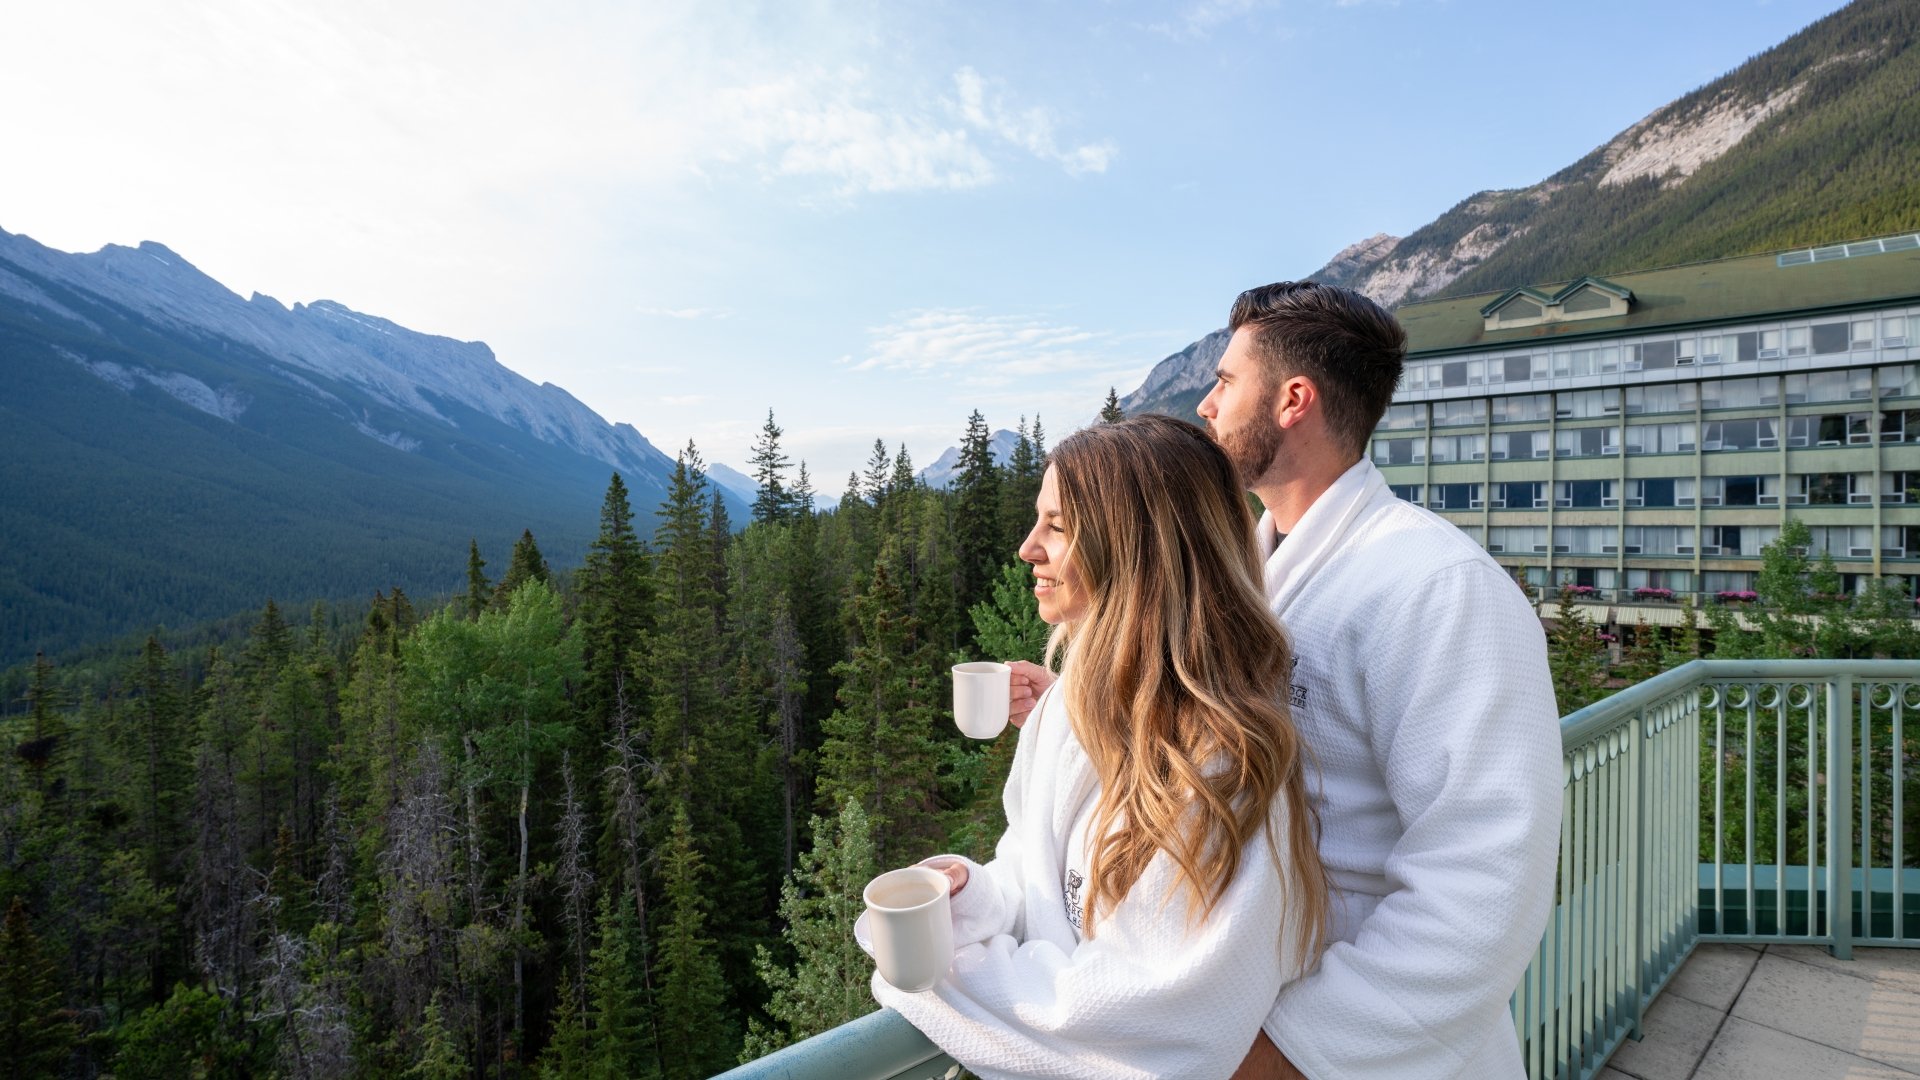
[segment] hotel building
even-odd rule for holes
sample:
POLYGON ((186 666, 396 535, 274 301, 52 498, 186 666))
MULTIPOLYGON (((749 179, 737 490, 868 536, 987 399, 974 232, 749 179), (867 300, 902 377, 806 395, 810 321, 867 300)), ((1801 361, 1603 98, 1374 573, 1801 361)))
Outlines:
POLYGON ((1396 313, 1410 334, 1406 375, 1372 442, 1372 456, 1398 496, 1428 506, 1483 543, 1499 562, 1534 587, 1573 584, 1596 604, 1646 606, 1610 615, 1619 622, 1677 623, 1676 599, 1727 600, 1754 589, 1762 549, 1791 518, 1811 527, 1813 556, 1831 553, 1850 592, 1883 575, 1920 597, 1920 233, 1600 277, 1406 305, 1396 313))

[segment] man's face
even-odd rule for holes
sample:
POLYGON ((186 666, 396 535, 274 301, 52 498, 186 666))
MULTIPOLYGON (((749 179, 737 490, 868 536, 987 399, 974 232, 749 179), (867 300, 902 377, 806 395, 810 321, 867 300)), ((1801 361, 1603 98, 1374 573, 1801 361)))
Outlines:
POLYGON ((1272 384, 1252 353, 1252 331, 1244 326, 1234 332, 1216 370, 1216 383, 1196 411, 1206 421, 1209 433, 1222 448, 1241 474, 1242 481, 1251 485, 1267 475, 1281 447, 1284 434, 1273 416, 1277 384, 1272 384))

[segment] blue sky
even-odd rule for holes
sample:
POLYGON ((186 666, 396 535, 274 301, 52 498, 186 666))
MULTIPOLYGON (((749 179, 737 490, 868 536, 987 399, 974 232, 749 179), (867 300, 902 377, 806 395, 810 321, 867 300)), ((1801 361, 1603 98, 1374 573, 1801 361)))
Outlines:
POLYGON ((564 387, 610 420, 631 422, 668 453, 688 442, 739 468, 770 406, 823 491, 836 493, 879 436, 929 464, 979 407, 995 428, 1038 413, 1056 437, 1090 420, 1109 384, 1126 394, 1156 361, 1219 325, 1240 288, 1312 272, 1343 246, 1381 231, 1403 236, 1477 190, 1534 184, 1657 108, 1843 5, 1833 0, 1559 3, 1506 0, 1200 0, 1190 3, 549 2, 101 2, 12 6, 0 101, 10 165, 0 171, 0 226, 68 251, 158 239, 243 296, 258 290, 288 303, 329 298, 423 331, 489 343, 507 367, 564 387))

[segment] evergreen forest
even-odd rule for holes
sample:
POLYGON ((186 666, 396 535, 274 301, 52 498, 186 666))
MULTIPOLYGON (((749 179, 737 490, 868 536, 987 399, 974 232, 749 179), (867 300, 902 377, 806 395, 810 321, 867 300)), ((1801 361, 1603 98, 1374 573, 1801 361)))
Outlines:
MULTIPOLYGON (((0 730, 0 1078, 703 1077, 872 1011, 868 961, 851 939, 862 886, 875 872, 948 849, 983 857, 1003 827, 999 797, 1015 740, 965 741, 947 719, 949 664, 978 657, 1038 659, 1046 636, 1015 549, 1028 528, 1047 450, 1039 421, 1021 422, 1014 454, 996 465, 983 417, 969 417, 959 480, 943 491, 919 483, 906 453, 880 443, 836 510, 817 513, 804 463, 793 469, 771 411, 755 448, 751 520, 734 523, 691 444, 680 454, 664 501, 637 510, 620 475, 612 476, 584 564, 556 573, 527 531, 498 566, 470 542, 464 593, 429 604, 383 590, 362 611, 289 614, 269 600, 233 634, 171 651, 156 637, 122 659, 57 664, 43 654, 18 683, 0 730), (640 536, 636 512, 658 523, 640 536)), ((1566 606, 1551 635, 1562 712, 1716 647, 1732 655, 1916 655, 1907 612, 1838 599, 1783 534, 1763 575, 1758 622, 1716 618, 1712 634, 1639 632, 1624 650, 1566 606), (1830 616, 1812 636, 1800 615, 1824 603, 1830 616)))

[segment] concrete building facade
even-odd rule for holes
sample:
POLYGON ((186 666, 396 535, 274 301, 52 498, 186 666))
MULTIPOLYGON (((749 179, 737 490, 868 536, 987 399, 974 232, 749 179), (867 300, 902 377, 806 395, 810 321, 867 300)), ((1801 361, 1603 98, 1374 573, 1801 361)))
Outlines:
POLYGON ((1810 554, 1831 553, 1850 591, 1887 576, 1920 597, 1920 233, 1411 304, 1397 312, 1410 334, 1406 375, 1372 442, 1372 456, 1397 494, 1430 507, 1473 536, 1546 599, 1564 582, 1595 603, 1638 607, 1621 621, 1677 622, 1680 601, 1737 602, 1753 591, 1762 551, 1789 518, 1805 521, 1814 536, 1810 554))

